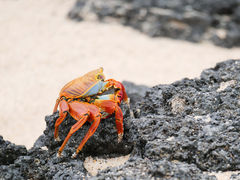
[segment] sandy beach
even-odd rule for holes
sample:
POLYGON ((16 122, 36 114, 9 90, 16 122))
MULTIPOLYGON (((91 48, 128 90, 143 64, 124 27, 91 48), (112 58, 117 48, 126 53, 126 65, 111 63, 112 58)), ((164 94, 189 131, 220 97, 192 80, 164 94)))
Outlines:
POLYGON ((69 20, 66 15, 75 2, 74 0, 28 0, 14 1, 0 0, 0 82, 1 86, 0 90, 1 98, 0 105, 1 109, 0 120, 0 133, 5 139, 18 144, 22 144, 30 148, 45 128, 45 124, 44 117, 51 114, 54 106, 55 101, 62 86, 71 80, 84 74, 89 71, 100 67, 104 68, 106 78, 113 78, 120 81, 126 80, 131 81, 137 84, 142 84, 150 86, 161 84, 170 83, 185 77, 191 78, 198 77, 203 69, 212 67, 218 62, 229 59, 235 59, 240 58, 240 48, 228 49, 217 47, 207 42, 199 44, 165 38, 159 38, 153 39, 130 28, 115 24, 104 24, 96 22, 84 21, 79 23, 69 20))

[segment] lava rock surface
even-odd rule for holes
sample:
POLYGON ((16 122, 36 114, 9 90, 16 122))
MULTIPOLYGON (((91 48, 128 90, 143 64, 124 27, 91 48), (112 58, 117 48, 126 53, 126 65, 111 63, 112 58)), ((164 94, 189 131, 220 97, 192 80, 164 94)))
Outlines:
POLYGON ((1 135, 0 137, 0 165, 7 165, 11 164, 20 156, 25 155, 27 154, 27 150, 25 146, 17 145, 14 144, 8 141, 5 141, 1 135))
POLYGON ((69 18, 79 21, 86 19, 93 19, 106 22, 112 21, 116 21, 124 25, 130 26, 152 37, 156 37, 163 36, 197 42, 204 40, 209 40, 217 45, 227 47, 240 46, 240 0, 230 0, 226 1, 218 0, 170 0, 172 1, 164 0, 99 0, 98 1, 92 0, 77 0, 74 6, 70 11, 68 15, 69 18))
POLYGON ((155 160, 167 159, 196 164, 199 169, 206 171, 217 171, 236 170, 240 169, 240 106, 240 61, 233 61, 233 60, 217 64, 215 68, 208 69, 202 72, 200 79, 184 79, 169 85, 159 85, 154 87, 147 91, 144 102, 140 103, 138 108, 142 111, 140 118, 132 120, 142 137, 147 141, 143 156, 155 160))
MULTIPOLYGON (((41 135, 35 143, 33 148, 28 151, 22 146, 16 146, 0 137, 0 179, 75 179, 79 178, 98 179, 150 179, 154 178, 169 179, 207 179, 212 180, 217 178, 207 173, 213 171, 231 171, 240 170, 240 72, 240 61, 234 60, 230 60, 218 64, 213 68, 202 71, 200 78, 190 79, 184 79, 168 85, 158 85, 151 88, 144 86, 138 86, 128 82, 123 82, 128 94, 132 98, 131 105, 135 118, 130 118, 129 112, 123 104, 121 107, 124 113, 124 137, 122 143, 117 143, 117 133, 115 129, 114 116, 101 121, 100 125, 96 132, 88 141, 81 152, 76 159, 70 157, 75 151, 91 124, 87 123, 73 135, 63 151, 62 157, 58 158, 56 154, 62 142, 56 142, 53 140, 54 128, 54 123, 58 117, 58 113, 46 117, 46 128, 43 135, 41 135), (118 167, 108 168, 98 173, 97 176, 91 176, 84 167, 83 162, 87 156, 115 157, 128 154, 131 154, 129 160, 124 164, 118 167), (4 154, 12 154, 4 158, 4 154)), ((70 128, 76 122, 69 115, 64 121, 60 127, 59 132, 61 140, 64 140, 70 128)), ((231 179, 239 179, 239 172, 231 176, 231 179)))

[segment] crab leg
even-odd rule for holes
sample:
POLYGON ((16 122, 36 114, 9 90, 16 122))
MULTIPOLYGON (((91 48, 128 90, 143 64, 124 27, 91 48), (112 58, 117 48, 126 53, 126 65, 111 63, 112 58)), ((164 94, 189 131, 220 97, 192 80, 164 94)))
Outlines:
POLYGON ((81 128, 86 121, 93 122, 87 133, 82 141, 79 146, 76 153, 74 153, 73 157, 75 157, 85 144, 89 138, 93 135, 97 128, 100 122, 101 116, 99 109, 94 105, 82 102, 74 101, 69 103, 69 112, 72 117, 79 122, 77 122, 77 123, 72 126, 68 134, 60 148, 58 152, 58 156, 61 156, 61 154, 65 146, 70 138, 77 130, 81 128))
POLYGON ((77 149, 76 152, 77 153, 74 153, 72 157, 75 158, 80 151, 81 151, 83 147, 90 137, 94 134, 100 123, 101 117, 100 111, 99 108, 94 105, 89 104, 88 107, 90 111, 90 117, 89 121, 91 122, 92 120, 93 122, 89 129, 87 133, 84 137, 77 149))
POLYGON ((120 107, 118 106, 119 105, 115 106, 115 117, 116 125, 118 133, 118 142, 119 144, 122 140, 123 136, 123 129, 124 131, 123 126, 123 114, 120 107))
MULTIPOLYGON (((58 152, 58 156, 60 156, 66 144, 72 135, 74 133, 79 129, 82 127, 82 126, 87 120, 89 116, 89 109, 87 107, 88 104, 86 103, 74 101, 72 103, 71 101, 68 105, 69 106, 68 111, 73 118, 78 121, 77 123, 72 126, 68 134, 60 148, 58 152)), ((64 99, 63 101, 65 104, 63 105, 67 105, 67 102, 64 99)), ((62 107, 61 105, 62 101, 60 103, 60 107, 62 107)), ((61 108, 60 109, 61 111, 61 108)))
POLYGON ((54 136, 55 140, 60 141, 58 133, 58 130, 60 125, 65 118, 67 114, 67 112, 69 109, 69 107, 66 101, 64 100, 63 100, 59 102, 59 118, 56 120, 55 125, 55 129, 54 136))
POLYGON ((66 144, 70 138, 77 130, 81 128, 83 124, 87 121, 88 115, 83 116, 79 121, 78 119, 78 122, 73 125, 70 130, 68 134, 60 148, 58 152, 58 156, 61 156, 61 154, 66 144))
POLYGON ((121 109, 117 103, 115 101, 111 100, 107 100, 108 97, 112 97, 108 95, 102 95, 104 96, 99 96, 97 97, 102 99, 96 99, 93 104, 95 104, 97 106, 104 112, 102 116, 103 119, 108 117, 112 114, 115 113, 115 119, 116 125, 118 136, 118 142, 121 142, 123 135, 124 128, 123 127, 123 114, 121 109))
POLYGON ((59 97, 56 101, 53 112, 54 114, 57 110, 58 106, 60 102, 60 101, 59 97))

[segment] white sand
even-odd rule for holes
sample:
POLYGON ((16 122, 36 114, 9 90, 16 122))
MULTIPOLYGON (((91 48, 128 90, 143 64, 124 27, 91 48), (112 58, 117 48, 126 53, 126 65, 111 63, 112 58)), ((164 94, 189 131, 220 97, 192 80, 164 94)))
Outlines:
POLYGON ((210 175, 215 175, 218 180, 230 180, 231 175, 240 173, 240 171, 228 171, 224 172, 219 172, 207 173, 210 175))
POLYGON ((108 167, 114 167, 119 166, 125 163, 130 157, 130 155, 125 155, 127 156, 124 156, 112 158, 105 159, 101 158, 97 158, 87 157, 84 162, 84 166, 89 173, 93 176, 96 176, 99 170, 100 171, 106 169, 108 167))
POLYGON ((1 96, 0 107, 0 134, 6 139, 18 144, 23 144, 30 148, 38 136, 41 135, 45 127, 44 116, 52 113, 55 101, 62 86, 69 81, 89 71, 97 68, 101 66, 105 68, 105 74, 107 78, 113 78, 120 81, 125 80, 132 81, 139 84, 153 85, 172 82, 187 77, 191 78, 199 76, 200 72, 205 68, 213 67, 217 62, 232 58, 240 58, 240 48, 228 49, 224 49, 207 43, 197 44, 164 38, 152 39, 130 28, 115 24, 103 24, 95 22, 85 22, 77 23, 66 18, 67 13, 76 0, 0 0, 0 82, 1 86, 0 91, 1 96))

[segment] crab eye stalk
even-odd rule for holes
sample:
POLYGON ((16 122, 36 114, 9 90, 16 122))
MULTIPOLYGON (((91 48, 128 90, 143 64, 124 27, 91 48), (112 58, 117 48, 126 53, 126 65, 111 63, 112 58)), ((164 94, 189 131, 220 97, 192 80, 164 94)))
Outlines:
POLYGON ((103 80, 105 79, 103 75, 99 74, 97 77, 98 81, 99 80, 105 81, 103 80))

